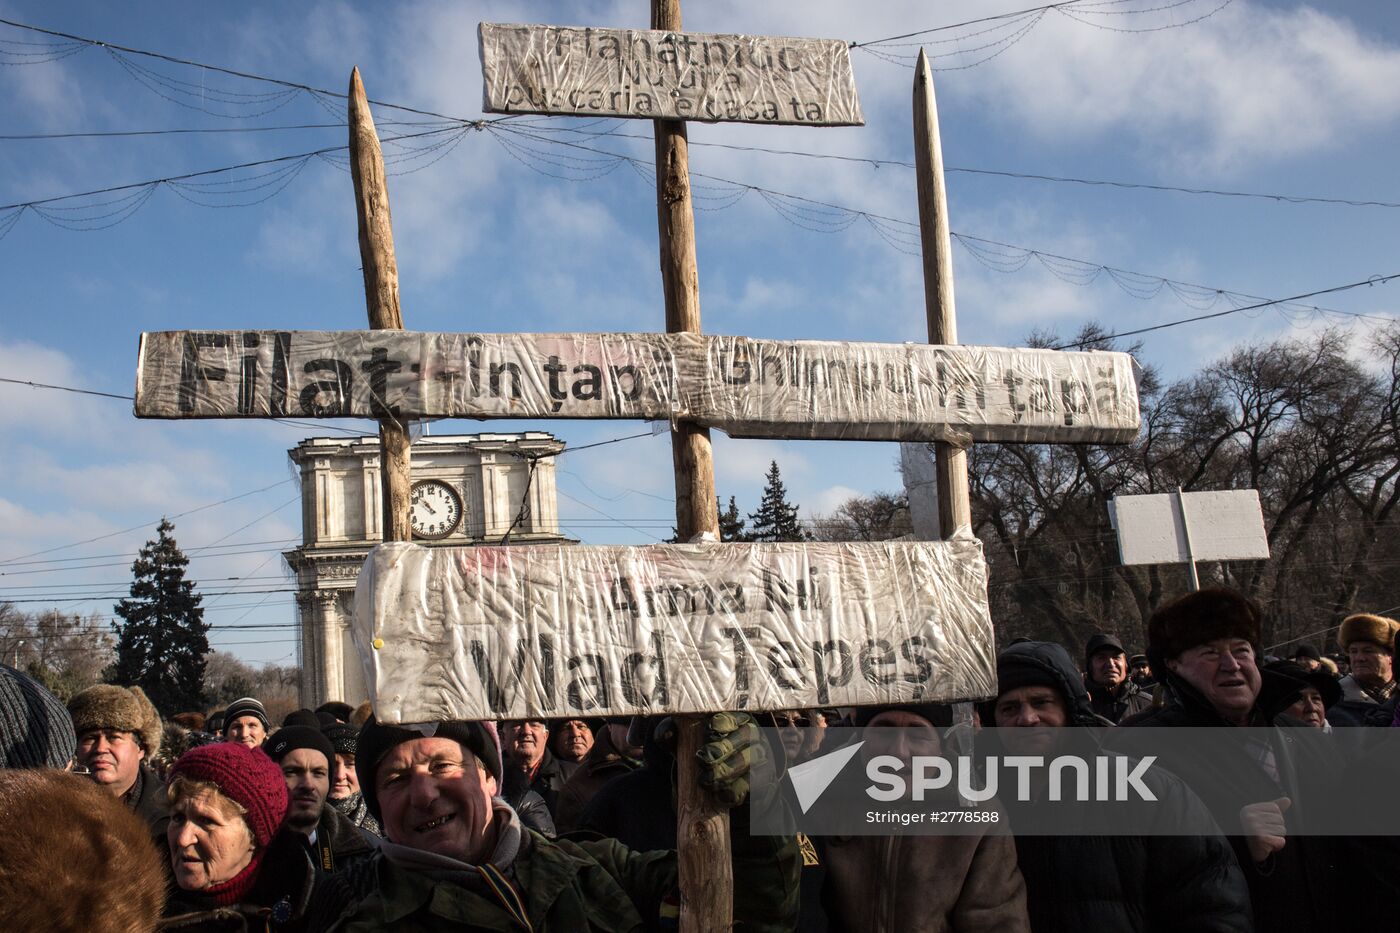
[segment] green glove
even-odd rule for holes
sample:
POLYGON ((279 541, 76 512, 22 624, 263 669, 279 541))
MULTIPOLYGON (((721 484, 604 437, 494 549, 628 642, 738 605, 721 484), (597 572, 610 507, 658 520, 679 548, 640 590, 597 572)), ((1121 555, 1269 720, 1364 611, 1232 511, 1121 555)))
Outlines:
POLYGON ((751 770, 768 760, 768 750, 753 716, 747 713, 713 713, 707 724, 706 742, 697 753, 700 764, 700 783, 726 806, 735 807, 743 804, 749 795, 751 770))

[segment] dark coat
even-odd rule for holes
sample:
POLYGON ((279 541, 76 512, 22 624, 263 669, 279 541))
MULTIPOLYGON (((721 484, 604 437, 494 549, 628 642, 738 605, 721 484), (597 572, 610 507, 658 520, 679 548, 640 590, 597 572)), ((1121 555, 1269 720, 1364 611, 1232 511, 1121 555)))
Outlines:
MULTIPOLYGON (((1152 810, 1170 823, 1156 835, 1016 835, 1017 861, 1026 884, 1028 910, 1033 933, 1082 933, 1093 930, 1133 933, 1198 931, 1202 933, 1249 933, 1253 930, 1248 887, 1231 848, 1198 798, 1179 778, 1161 769, 1151 769, 1142 777, 1159 802, 1152 810), (1170 835, 1185 825, 1202 827, 1201 835, 1170 835)), ((1027 642, 1007 648, 1021 663, 1038 667, 1058 681, 1069 702, 1071 724, 1055 754, 1072 752, 1091 758, 1099 752, 1100 737, 1116 732, 1100 728, 1086 688, 1064 653, 1049 650, 1045 643, 1027 642)), ((1016 828, 1019 807, 1033 812, 1037 803, 1008 804, 1012 828, 1016 828)), ((992 751, 979 741, 979 752, 992 751)))
POLYGON ((316 885, 318 872, 299 834, 280 832, 270 843, 259 868, 256 882, 240 903, 230 906, 218 906, 195 892, 173 891, 158 930, 185 933, 263 933, 268 929, 293 933, 305 929, 302 920, 316 885), (285 922, 273 922, 275 917, 286 917, 285 922))
POLYGON ((508 761, 504 762, 504 778, 501 796, 514 808, 518 809, 527 791, 533 791, 541 797, 551 816, 555 813, 557 800, 568 779, 579 767, 579 762, 569 762, 558 759, 546 748, 533 779, 528 779, 527 772, 508 761))
POLYGON ((642 851, 654 849, 674 849, 676 845, 675 759, 650 732, 644 743, 644 765, 610 781, 593 796, 577 822, 576 829, 600 834, 617 840, 630 848, 642 851))
POLYGON ((165 795, 165 785, 158 775, 143 762, 139 767, 138 783, 132 788, 131 795, 125 802, 133 812, 147 823, 153 837, 160 841, 164 841, 170 817, 165 795))
MULTIPOLYGON (((1241 745, 1224 741, 1207 753, 1174 759, 1167 765, 1197 793, 1219 821, 1247 881, 1257 930, 1282 933, 1328 929, 1336 922, 1335 881, 1339 866, 1337 840, 1297 834, 1301 811, 1308 806, 1308 790, 1290 785, 1298 770, 1296 756, 1309 753, 1295 721, 1283 715, 1270 720, 1258 713, 1255 718, 1262 727, 1274 726, 1272 747, 1281 777, 1276 782, 1241 745), (1290 829, 1287 844, 1261 866, 1254 862, 1237 816, 1245 805, 1270 801, 1285 795, 1293 801, 1284 821, 1290 829)), ((1230 728, 1199 692, 1167 669, 1164 659, 1153 657, 1153 669, 1162 671, 1168 699, 1164 705, 1123 721, 1106 740, 1109 745, 1142 755, 1152 753, 1149 728, 1230 728)))
POLYGON ((524 826, 550 838, 557 836, 557 829, 552 815, 540 795, 530 790, 525 790, 517 802, 511 802, 524 826))
POLYGON ((1124 718, 1148 710, 1152 705, 1152 695, 1130 680, 1126 680, 1118 689, 1116 693, 1092 681, 1086 684, 1089 693, 1092 712, 1116 724, 1124 718))
MULTIPOLYGON (((519 889, 533 929, 542 933, 552 930, 631 931, 673 928, 678 866, 675 851, 637 852, 611 840, 550 840, 527 830, 509 874, 519 889)), ((311 931, 433 933, 468 929, 519 930, 520 926, 482 886, 471 888, 397 866, 381 854, 347 872, 326 879, 309 914, 311 931)), ((731 869, 735 878, 734 909, 736 928, 761 933, 791 930, 796 918, 798 855, 792 839, 735 832, 731 837, 731 869)), ((742 808, 733 815, 736 824, 749 818, 742 808)))
POLYGON ((559 796, 555 812, 555 822, 561 832, 567 833, 577 827, 585 809, 595 795, 614 778, 629 773, 640 766, 640 762, 621 754, 612 744, 609 729, 605 728, 598 733, 594 743, 574 774, 569 778, 559 796))
POLYGON ((1250 933, 1253 929, 1247 885, 1227 841, 1221 836, 1046 836, 1022 835, 1015 838, 1018 864, 1026 884, 1028 909, 1032 933, 1084 933, 1093 929, 1126 933, 1209 931, 1213 933, 1250 933))
POLYGON ((325 874, 343 870, 351 865, 372 855, 380 841, 378 837, 359 828, 346 817, 327 803, 323 803, 321 815, 317 825, 315 844, 307 842, 308 852, 319 873, 325 874))

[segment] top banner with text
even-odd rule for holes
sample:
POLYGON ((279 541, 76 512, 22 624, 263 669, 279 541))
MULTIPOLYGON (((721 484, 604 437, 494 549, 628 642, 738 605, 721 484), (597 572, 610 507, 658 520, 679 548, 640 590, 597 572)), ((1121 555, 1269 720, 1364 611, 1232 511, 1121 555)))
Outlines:
POLYGON ((699 334, 470 334, 361 330, 340 332, 180 331, 142 334, 134 413, 149 418, 445 418, 687 419, 741 437, 976 442, 1121 443, 1135 439, 1140 423, 1133 361, 1127 354, 981 347, 768 340, 699 334))
POLYGON ((481 23, 479 29, 484 105, 487 112, 828 126, 863 125, 847 44, 843 41, 657 31, 481 23))

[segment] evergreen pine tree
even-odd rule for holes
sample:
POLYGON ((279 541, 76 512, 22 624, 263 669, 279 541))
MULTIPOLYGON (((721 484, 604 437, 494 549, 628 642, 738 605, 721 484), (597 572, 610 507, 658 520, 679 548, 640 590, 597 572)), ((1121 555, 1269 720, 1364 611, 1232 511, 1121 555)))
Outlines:
POLYGON ((746 522, 739 512, 735 497, 731 495, 727 509, 719 509, 717 496, 717 507, 719 523, 719 534, 721 542, 743 542, 751 540, 746 530, 746 522))
POLYGON ((163 714, 199 708, 203 702, 205 659, 209 651, 208 624, 203 621, 202 597, 195 592, 193 582, 184 579, 188 561, 171 535, 174 526, 164 518, 158 528, 158 539, 146 542, 132 566, 133 578, 129 599, 122 599, 114 608, 125 623, 112 625, 118 637, 113 680, 123 685, 139 685, 163 714))
MULTIPOLYGON (((751 540, 745 529, 745 522, 738 510, 735 497, 730 496, 728 509, 720 508, 720 497, 716 496, 716 505, 719 527, 719 540, 723 542, 745 542, 751 540)), ((672 535, 663 542, 669 544, 681 543, 677 529, 673 525, 672 535)))
POLYGON ((759 542, 784 542, 807 541, 809 537, 799 523, 797 517, 798 507, 787 503, 786 493, 776 461, 771 461, 767 479, 758 510, 748 516, 750 529, 747 540, 759 542))

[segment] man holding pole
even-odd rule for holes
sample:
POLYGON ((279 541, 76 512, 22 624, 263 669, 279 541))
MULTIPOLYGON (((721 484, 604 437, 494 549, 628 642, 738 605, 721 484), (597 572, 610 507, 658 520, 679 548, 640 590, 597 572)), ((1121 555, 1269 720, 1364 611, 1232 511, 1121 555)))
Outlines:
MULTIPOLYGON (((370 720, 361 733, 356 766, 367 805, 383 826, 386 841, 374 858, 325 880, 307 913, 309 928, 339 931, 444 931, 464 928, 628 930, 657 927, 676 916, 678 869, 675 851, 636 852, 612 840, 554 841, 523 827, 513 809, 498 795, 502 772, 500 747, 492 724, 458 720, 434 723, 431 735, 370 720)), ((734 915, 746 930, 791 930, 796 921, 799 857, 792 838, 735 833, 730 855, 735 877, 734 915)), ((698 764, 701 780, 718 801, 741 809, 749 806, 749 766, 766 753, 752 718, 745 715, 723 713, 708 717, 698 764)), ((753 805, 782 805, 776 800, 753 805)))

